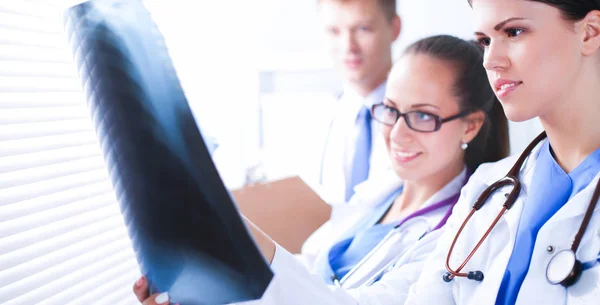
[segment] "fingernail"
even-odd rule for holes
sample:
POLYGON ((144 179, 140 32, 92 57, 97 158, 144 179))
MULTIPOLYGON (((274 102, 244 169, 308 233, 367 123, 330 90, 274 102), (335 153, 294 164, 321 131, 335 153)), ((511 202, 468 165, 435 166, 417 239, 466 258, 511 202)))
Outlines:
POLYGON ((143 284, 144 280, 144 277, 143 276, 141 277, 136 281, 135 285, 138 287, 139 287, 143 284))
POLYGON ((158 304, 164 304, 168 302, 169 302, 169 297, 167 292, 165 292, 160 294, 155 298, 155 302, 158 304))

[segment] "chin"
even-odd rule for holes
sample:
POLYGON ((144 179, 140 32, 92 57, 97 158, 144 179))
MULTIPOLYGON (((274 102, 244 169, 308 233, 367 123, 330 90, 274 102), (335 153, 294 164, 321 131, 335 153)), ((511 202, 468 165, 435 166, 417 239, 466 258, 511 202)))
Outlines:
POLYGON ((345 73, 345 78, 349 81, 353 83, 359 83, 363 82, 366 78, 365 73, 361 72, 363 71, 353 70, 345 70, 344 75, 345 73))
POLYGON ((523 122, 534 118, 538 116, 537 113, 535 113, 529 109, 521 109, 520 107, 516 107, 512 105, 507 106, 503 105, 504 111, 507 118, 509 120, 513 122, 523 122))
POLYGON ((394 165, 393 167, 396 174, 400 178, 405 181, 412 181, 419 180, 419 179, 422 175, 422 173, 417 170, 411 169, 409 169, 405 167, 401 167, 397 165, 394 165))

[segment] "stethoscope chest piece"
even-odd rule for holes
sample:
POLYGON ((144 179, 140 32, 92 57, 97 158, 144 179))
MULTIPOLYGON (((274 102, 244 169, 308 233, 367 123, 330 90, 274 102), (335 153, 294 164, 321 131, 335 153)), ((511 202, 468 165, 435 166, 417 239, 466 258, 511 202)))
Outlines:
POLYGON ((577 260, 574 252, 570 249, 566 249, 556 253, 551 259, 548 264, 546 272, 546 276, 549 283, 553 285, 557 285, 560 284, 566 287, 569 287, 577 281, 581 275, 582 271, 582 264, 577 260))

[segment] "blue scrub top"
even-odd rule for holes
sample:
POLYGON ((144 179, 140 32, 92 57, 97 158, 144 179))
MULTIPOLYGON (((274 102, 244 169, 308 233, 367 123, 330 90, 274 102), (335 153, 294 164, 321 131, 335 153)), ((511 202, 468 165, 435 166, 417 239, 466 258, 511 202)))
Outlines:
POLYGON ((514 248, 502 281, 495 305, 515 304, 522 283, 528 271, 535 242, 540 229, 567 201, 589 185, 600 170, 600 148, 590 155, 576 168, 569 175, 559 166, 552 154, 549 143, 546 139, 539 153, 528 196, 523 209, 518 228, 514 248))
POLYGON ((359 231, 353 236, 343 240, 334 245, 330 250, 328 258, 331 268, 338 279, 341 279, 381 241, 393 228, 398 223, 381 224, 377 224, 382 217, 389 209, 395 200, 401 193, 401 189, 392 194, 381 207, 371 215, 371 220, 367 228, 359 231))

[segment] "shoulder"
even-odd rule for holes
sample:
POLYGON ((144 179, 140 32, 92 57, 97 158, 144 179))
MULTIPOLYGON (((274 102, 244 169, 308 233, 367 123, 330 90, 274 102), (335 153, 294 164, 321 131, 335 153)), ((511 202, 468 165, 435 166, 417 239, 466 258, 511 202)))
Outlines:
POLYGON ((499 161, 495 162, 481 164, 471 177, 470 181, 482 183, 488 185, 490 185, 502 178, 508 173, 519 157, 518 155, 513 155, 515 156, 510 156, 499 161))

